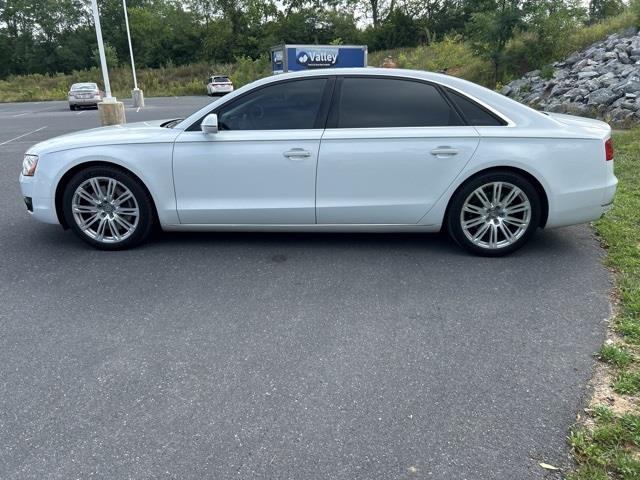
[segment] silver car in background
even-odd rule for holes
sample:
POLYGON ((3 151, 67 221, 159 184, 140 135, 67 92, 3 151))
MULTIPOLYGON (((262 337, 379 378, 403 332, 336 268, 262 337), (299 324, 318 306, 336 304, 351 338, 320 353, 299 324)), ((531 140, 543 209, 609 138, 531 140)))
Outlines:
POLYGON ((96 83, 87 82, 85 83, 76 83, 72 85, 68 93, 68 97, 69 107, 72 111, 77 109, 77 107, 86 106, 90 106, 97 107, 97 104, 102 101, 103 97, 102 91, 101 91, 96 83))

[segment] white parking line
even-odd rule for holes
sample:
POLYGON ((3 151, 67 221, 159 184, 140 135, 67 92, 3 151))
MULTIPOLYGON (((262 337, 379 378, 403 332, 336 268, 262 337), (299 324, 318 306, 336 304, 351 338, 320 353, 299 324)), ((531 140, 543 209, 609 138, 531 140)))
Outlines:
POLYGON ((86 111, 82 110, 84 111, 77 112, 76 115, 80 115, 84 113, 86 111))
POLYGON ((20 114, 13 115, 13 117, 19 117, 27 114, 31 112, 24 112, 22 113, 18 113, 20 114))
POLYGON ((7 144, 15 140, 19 139, 47 128, 47 126, 44 126, 29 132, 23 134, 13 138, 4 142, 0 143, 0 146, 7 144))

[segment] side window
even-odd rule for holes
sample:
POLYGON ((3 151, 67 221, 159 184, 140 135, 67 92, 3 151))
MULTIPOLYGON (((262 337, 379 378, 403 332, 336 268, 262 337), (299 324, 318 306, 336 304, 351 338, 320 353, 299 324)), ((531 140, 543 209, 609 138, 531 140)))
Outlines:
POLYGON ((343 80, 341 93, 337 108, 337 128, 407 127, 416 127, 455 126, 463 124, 457 113, 443 97, 437 88, 429 84, 408 80, 384 78, 364 78, 348 77, 343 80))
POLYGON ((462 113, 469 125, 476 126, 498 126, 505 125, 506 123, 481 106, 462 95, 452 90, 447 89, 447 93, 456 106, 462 113))
POLYGON ((218 113, 218 120, 222 130, 271 130, 294 129, 310 129, 314 128, 319 111, 327 79, 321 78, 277 83, 257 90, 242 97, 228 106, 224 105, 218 113))

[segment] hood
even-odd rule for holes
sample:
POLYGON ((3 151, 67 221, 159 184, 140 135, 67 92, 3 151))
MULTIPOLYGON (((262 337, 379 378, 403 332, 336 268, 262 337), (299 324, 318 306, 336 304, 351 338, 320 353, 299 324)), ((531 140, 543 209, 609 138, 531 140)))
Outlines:
POLYGON ((46 140, 31 147, 26 153, 39 155, 59 151, 92 146, 111 145, 134 143, 171 143, 182 131, 169 128, 164 128, 160 126, 170 120, 156 120, 103 127, 80 131, 63 135, 46 140))
POLYGON ((544 112, 552 119, 564 127, 568 127, 573 130, 576 130, 589 135, 605 139, 611 135, 611 128, 607 123, 594 119, 558 113, 544 112))

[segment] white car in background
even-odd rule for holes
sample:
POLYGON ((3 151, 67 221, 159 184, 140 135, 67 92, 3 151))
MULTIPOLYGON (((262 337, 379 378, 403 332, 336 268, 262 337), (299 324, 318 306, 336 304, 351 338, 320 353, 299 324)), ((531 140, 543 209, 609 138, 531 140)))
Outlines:
POLYGON ((259 80, 217 100, 184 119, 141 123, 100 128, 54 138, 31 147, 26 153, 19 181, 27 208, 37 220, 69 227, 82 239, 100 249, 123 249, 143 242, 155 224, 168 231, 298 231, 437 232, 445 229, 456 242, 473 253, 489 256, 504 255, 522 246, 538 228, 554 228, 598 219, 612 203, 616 188, 610 126, 597 120, 539 112, 488 89, 455 77, 420 71, 363 68, 357 69, 316 70, 284 74, 259 80))
POLYGON ((228 76, 220 75, 216 75, 209 77, 207 85, 207 95, 211 96, 222 95, 232 92, 234 89, 232 81, 230 80, 228 76))
POLYGON ((73 111, 82 106, 88 106, 97 107, 97 104, 102 101, 103 97, 102 91, 101 91, 96 83, 86 82, 84 83, 76 83, 72 85, 68 93, 69 108, 73 111))

